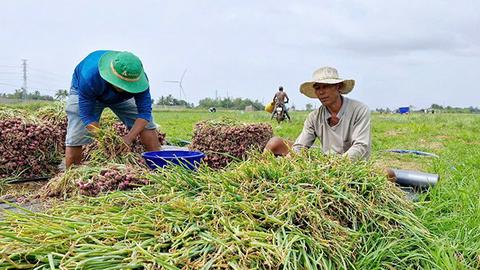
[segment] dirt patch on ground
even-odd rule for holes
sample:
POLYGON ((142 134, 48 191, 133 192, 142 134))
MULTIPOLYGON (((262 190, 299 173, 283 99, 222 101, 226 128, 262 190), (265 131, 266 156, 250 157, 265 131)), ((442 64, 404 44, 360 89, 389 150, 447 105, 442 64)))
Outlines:
POLYGON ((389 130, 384 133, 387 136, 397 136, 405 134, 405 132, 396 130, 389 130))
POLYGON ((470 142, 465 142, 465 144, 469 145, 473 145, 477 146, 480 145, 480 142, 472 141, 468 141, 470 142))
POLYGON ((377 160, 374 165, 385 170, 385 169, 390 168, 396 168, 406 170, 421 171, 425 171, 425 165, 410 161, 390 160, 377 160))
POLYGON ((451 137, 446 135, 439 135, 434 137, 437 139, 443 140, 447 140, 451 139, 451 137))
POLYGON ((374 160, 374 166, 383 170, 390 168, 427 172, 431 166, 432 158, 424 157, 418 157, 410 155, 401 155, 390 153, 386 153, 374 160))
POLYGON ((41 199, 36 196, 37 192, 49 181, 34 181, 30 182, 11 184, 7 184, 3 186, 1 191, 0 198, 0 220, 2 220, 4 211, 22 212, 24 208, 25 209, 35 212, 43 212, 49 208, 59 200, 52 199, 41 199))
POLYGON ((36 193, 42 187, 47 184, 48 181, 34 181, 30 182, 10 184, 7 184, 3 186, 0 192, 0 199, 4 199, 8 198, 9 201, 11 197, 12 198, 17 198, 28 197, 36 193))
POLYGON ((420 139, 419 142, 419 146, 423 148, 429 149, 433 151, 437 150, 442 150, 444 147, 443 143, 438 141, 431 141, 423 139, 420 139))

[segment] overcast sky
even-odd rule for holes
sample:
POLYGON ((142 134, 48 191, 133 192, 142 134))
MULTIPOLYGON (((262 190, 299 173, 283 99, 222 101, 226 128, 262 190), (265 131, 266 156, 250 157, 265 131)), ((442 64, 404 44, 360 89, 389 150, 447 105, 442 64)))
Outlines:
POLYGON ((408 106, 425 107, 433 103, 456 106, 480 106, 480 92, 478 80, 480 76, 480 0, 386 1, 378 0, 350 1, 152 1, 145 0, 127 1, 65 1, 16 0, 2 2, 0 13, 0 92, 11 92, 22 85, 21 59, 28 59, 28 89, 53 94, 57 88, 69 89, 72 72, 77 63, 92 51, 100 49, 125 50, 133 52, 141 58, 151 83, 151 92, 154 97, 171 94, 179 97, 178 85, 162 82, 179 79, 184 70, 188 69, 183 82, 188 101, 197 103, 201 98, 218 96, 245 97, 266 102, 272 97, 279 85, 283 85, 295 106, 303 108, 306 103, 320 103, 299 94, 299 84, 310 79, 314 70, 322 66, 332 66, 338 69, 341 77, 355 79, 356 85, 350 96, 367 104, 370 108, 408 106))

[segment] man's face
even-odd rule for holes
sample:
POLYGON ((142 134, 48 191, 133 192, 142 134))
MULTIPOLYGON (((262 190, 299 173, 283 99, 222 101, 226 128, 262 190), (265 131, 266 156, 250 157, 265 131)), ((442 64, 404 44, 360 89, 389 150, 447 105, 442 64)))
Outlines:
POLYGON ((125 92, 126 91, 114 85, 112 85, 115 90, 121 93, 125 92))
POLYGON ((313 86, 315 90, 315 93, 318 98, 324 106, 329 106, 335 104, 340 97, 340 84, 327 84, 315 83, 313 86))

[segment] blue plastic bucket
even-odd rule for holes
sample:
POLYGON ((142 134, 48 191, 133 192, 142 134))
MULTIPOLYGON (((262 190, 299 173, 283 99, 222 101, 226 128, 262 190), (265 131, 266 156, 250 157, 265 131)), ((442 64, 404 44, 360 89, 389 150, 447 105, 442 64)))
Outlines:
POLYGON ((141 155, 145 160, 148 166, 152 169, 162 168, 169 165, 178 165, 186 168, 190 170, 196 170, 198 167, 201 161, 205 156, 205 154, 201 152, 197 151, 175 150, 165 150, 161 151, 146 152, 141 155))

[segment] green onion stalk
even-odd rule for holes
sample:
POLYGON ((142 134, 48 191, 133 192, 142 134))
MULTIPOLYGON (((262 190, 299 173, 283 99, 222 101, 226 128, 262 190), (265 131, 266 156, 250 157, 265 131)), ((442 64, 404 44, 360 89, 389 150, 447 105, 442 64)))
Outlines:
POLYGON ((407 200, 401 191, 369 162, 353 162, 340 157, 311 153, 288 158, 276 158, 270 155, 254 154, 245 162, 233 164, 224 170, 213 170, 203 165, 195 173, 177 166, 149 173, 148 178, 151 184, 128 192, 118 191, 94 197, 79 197, 56 206, 44 213, 35 213, 25 209, 19 212, 6 212, 0 224, 0 269, 28 268, 35 269, 453 269, 462 267, 452 254, 452 248, 444 245, 425 228, 413 213, 414 205, 407 200))

